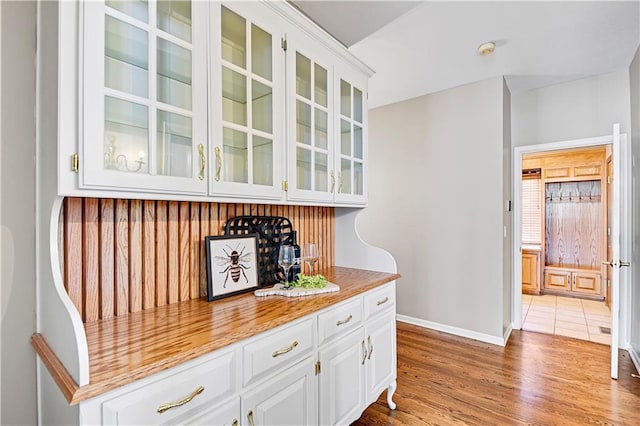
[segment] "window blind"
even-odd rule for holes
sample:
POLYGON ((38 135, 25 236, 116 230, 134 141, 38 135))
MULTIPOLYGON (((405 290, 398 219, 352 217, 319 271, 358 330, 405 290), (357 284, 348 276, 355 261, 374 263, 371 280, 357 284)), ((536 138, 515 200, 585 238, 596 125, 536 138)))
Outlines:
POLYGON ((521 238, 523 244, 541 244, 542 240, 541 187, 541 176, 540 169, 524 170, 522 177, 522 192, 521 196, 522 202, 522 233, 521 238))

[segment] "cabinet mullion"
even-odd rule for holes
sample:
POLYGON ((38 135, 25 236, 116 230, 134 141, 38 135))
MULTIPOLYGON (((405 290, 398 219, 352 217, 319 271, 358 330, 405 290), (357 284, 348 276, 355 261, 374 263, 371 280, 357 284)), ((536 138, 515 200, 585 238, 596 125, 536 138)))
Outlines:
POLYGON ((157 83, 158 63, 158 54, 157 50, 158 46, 157 39, 157 3, 153 1, 149 3, 149 70, 149 95, 150 107, 148 113, 149 115, 148 156, 147 160, 148 164, 148 173, 153 176, 157 176, 157 138, 158 130, 157 125, 158 103, 157 83))

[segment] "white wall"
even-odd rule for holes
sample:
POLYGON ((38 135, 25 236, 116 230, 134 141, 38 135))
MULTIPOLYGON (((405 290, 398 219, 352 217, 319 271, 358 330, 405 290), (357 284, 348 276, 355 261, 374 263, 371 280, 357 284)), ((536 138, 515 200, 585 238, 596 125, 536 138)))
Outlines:
POLYGON ((632 169, 632 193, 635 197, 632 201, 632 214, 633 228, 631 270, 632 305, 631 332, 631 345, 636 354, 640 356, 640 47, 639 47, 629 68, 630 86, 631 132, 633 166, 632 169))
POLYGON ((369 114, 369 152, 370 180, 369 207, 360 215, 359 230, 365 241, 390 251, 398 263, 398 272, 403 276, 398 282, 398 311, 401 315, 502 339, 503 333, 504 286, 503 267, 503 78, 497 77, 491 79, 371 110, 369 114))
POLYGON ((29 340, 36 327, 35 305, 35 72, 36 3, 32 1, 19 2, 1 1, 0 5, 1 11, 1 90, 0 111, 2 116, 1 143, 2 154, 1 183, 2 257, 1 261, 2 287, 2 351, 1 372, 2 378, 1 425, 33 425, 37 423, 36 404, 36 357, 29 340))
POLYGON ((512 123, 512 143, 514 147, 528 145, 608 135, 612 133, 612 124, 620 123, 622 132, 628 132, 630 127, 629 94, 629 70, 625 68, 614 72, 538 89, 512 94, 512 109, 511 113, 512 123))

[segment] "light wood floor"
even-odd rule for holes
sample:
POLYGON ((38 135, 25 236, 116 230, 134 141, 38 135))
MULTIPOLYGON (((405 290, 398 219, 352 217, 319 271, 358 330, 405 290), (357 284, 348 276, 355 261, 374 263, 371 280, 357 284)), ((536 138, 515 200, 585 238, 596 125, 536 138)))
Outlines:
POLYGON ((627 352, 620 351, 620 378, 616 381, 609 378, 609 346, 560 336, 518 331, 513 332, 505 348, 433 331, 398 322, 398 388, 394 397, 398 409, 390 411, 386 403, 386 392, 352 425, 416 425, 435 424, 508 425, 531 424, 556 425, 640 425, 640 379, 630 377, 635 370, 627 352))

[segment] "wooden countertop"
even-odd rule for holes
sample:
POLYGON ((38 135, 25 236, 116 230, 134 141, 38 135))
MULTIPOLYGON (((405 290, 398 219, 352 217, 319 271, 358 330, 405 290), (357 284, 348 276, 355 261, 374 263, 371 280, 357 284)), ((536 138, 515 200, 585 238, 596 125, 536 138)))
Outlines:
POLYGON ((93 322, 85 325, 89 356, 90 384, 80 387, 74 381, 40 334, 33 334, 32 344, 70 404, 75 404, 203 355, 308 315, 399 278, 398 274, 386 273, 339 267, 333 267, 319 272, 341 287, 339 292, 296 298, 276 296, 257 297, 249 293, 211 302, 203 298, 160 307, 104 321, 93 322))

